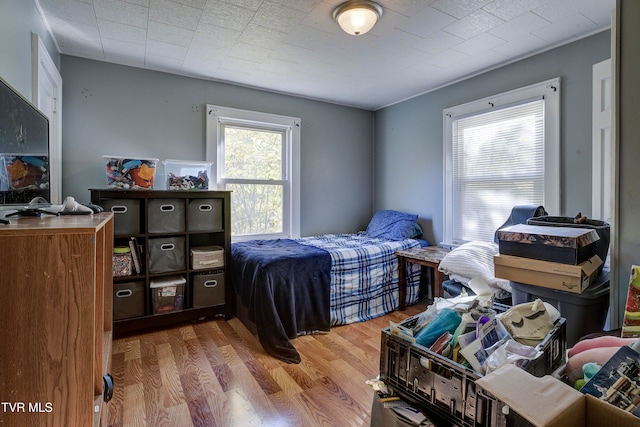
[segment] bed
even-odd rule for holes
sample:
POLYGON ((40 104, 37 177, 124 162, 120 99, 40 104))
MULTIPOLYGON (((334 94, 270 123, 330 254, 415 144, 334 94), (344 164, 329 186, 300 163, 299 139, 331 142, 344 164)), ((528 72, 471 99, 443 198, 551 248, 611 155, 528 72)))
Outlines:
MULTIPOLYGON (((292 239, 257 240, 232 243, 232 284, 236 294, 238 317, 257 335, 265 351, 277 358, 289 363, 300 363, 300 356, 290 340, 302 334, 327 332, 334 326, 369 320, 398 309, 398 262, 394 251, 428 245, 425 241, 417 238, 421 233, 416 221, 418 216, 392 211, 378 211, 365 231, 349 234, 330 234, 292 239)), ((408 265, 406 305, 418 302, 420 290, 420 266, 408 265)))

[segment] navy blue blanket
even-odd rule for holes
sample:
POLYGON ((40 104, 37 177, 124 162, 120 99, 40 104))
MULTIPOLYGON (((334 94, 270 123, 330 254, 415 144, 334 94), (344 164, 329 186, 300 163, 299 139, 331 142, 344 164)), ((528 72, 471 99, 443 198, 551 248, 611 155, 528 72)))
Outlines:
POLYGON ((255 323, 260 343, 269 354, 289 363, 297 363, 301 361, 299 354, 289 340, 305 332, 330 331, 330 279, 331 257, 327 251, 313 246, 303 245, 288 239, 260 240, 232 243, 232 284, 242 303, 248 310, 249 319, 255 323))

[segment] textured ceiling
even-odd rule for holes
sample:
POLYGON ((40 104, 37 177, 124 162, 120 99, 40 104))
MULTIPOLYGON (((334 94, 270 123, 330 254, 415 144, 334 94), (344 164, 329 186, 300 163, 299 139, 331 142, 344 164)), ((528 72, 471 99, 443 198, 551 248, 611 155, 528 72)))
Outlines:
POLYGON ((371 32, 358 37, 345 34, 332 19, 331 12, 342 0, 38 0, 62 54, 258 88, 372 110, 380 108, 530 55, 610 28, 611 12, 616 0, 378 0, 384 10, 383 16, 371 32))

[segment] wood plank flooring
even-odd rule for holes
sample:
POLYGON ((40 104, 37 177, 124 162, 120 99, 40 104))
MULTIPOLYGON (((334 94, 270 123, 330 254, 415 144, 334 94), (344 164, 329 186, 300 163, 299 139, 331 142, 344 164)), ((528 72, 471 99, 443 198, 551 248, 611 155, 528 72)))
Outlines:
POLYGON ((392 321, 398 321, 425 310, 425 304, 419 303, 402 312, 397 311, 370 321, 332 328, 331 333, 302 336, 292 341, 302 358, 301 364, 288 364, 271 357, 263 350, 256 337, 236 318, 184 324, 171 328, 114 340, 112 370, 115 386, 114 398, 109 405, 109 427, 174 427, 317 426, 369 426, 373 392, 365 381, 376 377, 379 371, 380 331, 392 321))

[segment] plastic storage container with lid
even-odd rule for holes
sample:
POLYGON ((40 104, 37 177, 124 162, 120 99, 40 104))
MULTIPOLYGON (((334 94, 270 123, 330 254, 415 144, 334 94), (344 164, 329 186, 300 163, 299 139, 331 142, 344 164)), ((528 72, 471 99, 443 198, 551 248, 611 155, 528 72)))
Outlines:
POLYGON ((157 162, 160 159, 150 158, 140 158, 136 159, 107 155, 102 156, 106 162, 106 180, 108 188, 123 189, 153 189, 157 162))
POLYGON ((150 286, 152 292, 153 314, 160 314, 179 311, 183 310, 183 303, 184 287, 186 280, 182 275, 172 275, 170 276, 162 277, 151 279, 150 286))
POLYGON ((211 168, 212 162, 195 161, 167 159, 163 161, 165 172, 167 190, 209 190, 210 184, 211 168))

